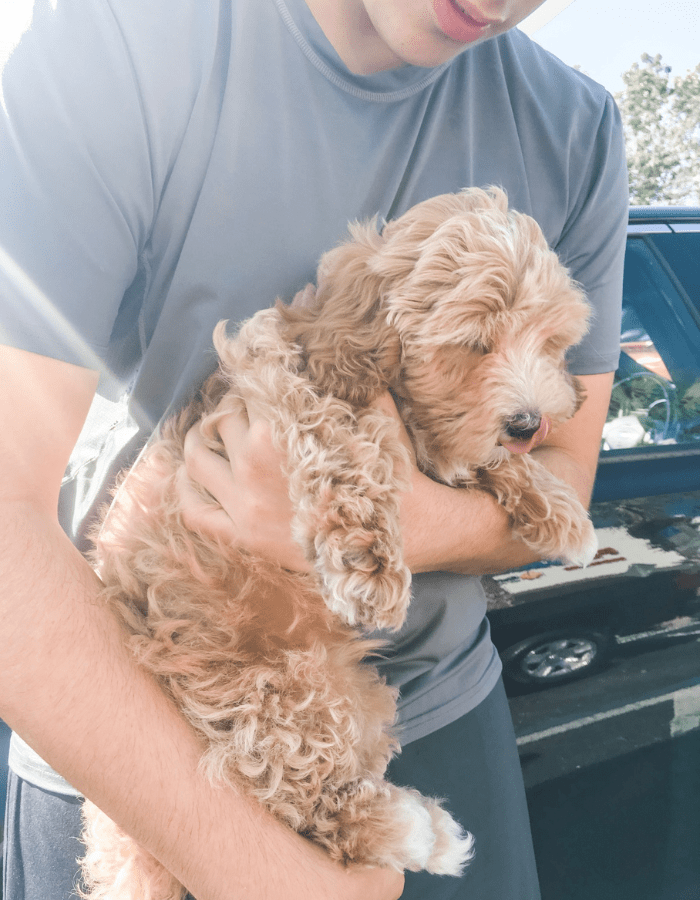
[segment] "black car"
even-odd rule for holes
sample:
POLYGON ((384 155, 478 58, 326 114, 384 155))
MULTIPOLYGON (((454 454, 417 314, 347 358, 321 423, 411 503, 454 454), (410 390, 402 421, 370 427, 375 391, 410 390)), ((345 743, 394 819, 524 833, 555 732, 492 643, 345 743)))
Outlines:
POLYGON ((624 279, 620 360, 605 428, 591 511, 601 549, 587 569, 544 563, 484 579, 494 641, 502 657, 507 682, 534 685, 555 684, 581 677, 604 665, 618 647, 636 641, 698 639, 700 625, 700 208, 633 207, 630 211, 624 279))

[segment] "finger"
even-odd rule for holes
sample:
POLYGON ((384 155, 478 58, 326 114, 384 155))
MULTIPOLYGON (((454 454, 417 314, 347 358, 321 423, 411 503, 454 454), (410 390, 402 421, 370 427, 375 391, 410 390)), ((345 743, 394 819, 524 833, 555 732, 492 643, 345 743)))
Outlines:
POLYGON ((392 418, 396 420, 399 426, 399 436, 401 441, 410 452, 412 457, 415 459, 415 451, 409 434, 399 412, 395 401, 392 395, 389 391, 385 391, 373 402, 372 406, 380 410, 392 418))
POLYGON ((312 306, 315 299, 316 290, 314 284, 308 283, 305 288, 298 292, 293 299, 291 305, 293 307, 299 307, 303 308, 312 306))
POLYGON ((269 421, 269 410, 265 405, 257 403, 253 398, 246 401, 247 421, 248 425, 252 428, 254 424, 269 421))
POLYGON ((247 441, 250 427, 250 417, 244 412, 235 412, 226 415, 219 420, 217 424, 217 430, 226 450, 227 454, 233 465, 237 454, 245 445, 247 441))
POLYGON ((223 509, 204 499, 193 484, 184 466, 176 473, 176 484, 182 520, 189 530, 232 545, 236 544, 237 532, 231 519, 223 509))
POLYGON ((230 459, 233 471, 243 479, 252 468, 259 472, 273 473, 283 468, 285 457, 274 439, 268 409, 250 400, 247 407, 247 418, 228 416, 220 423, 219 431, 230 459))
POLYGON ((398 419, 400 418, 396 404, 392 395, 389 391, 385 391, 381 393, 371 405, 381 410, 387 414, 398 419))
POLYGON ((196 426, 186 434, 184 445, 185 466, 187 474, 192 481, 202 486, 220 503, 225 507, 227 498, 230 493, 230 484, 233 480, 231 462, 208 448, 196 426))

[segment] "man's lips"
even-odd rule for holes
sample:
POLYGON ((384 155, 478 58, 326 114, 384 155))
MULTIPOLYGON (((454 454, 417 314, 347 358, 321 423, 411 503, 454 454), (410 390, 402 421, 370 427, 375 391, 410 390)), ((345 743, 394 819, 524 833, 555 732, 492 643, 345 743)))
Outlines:
POLYGON ((544 441, 551 428, 551 423, 547 418, 543 418, 539 428, 532 437, 526 440, 520 440, 510 439, 500 442, 503 447, 513 453, 518 454, 528 453, 544 441))
POLYGON ((472 23, 473 23, 481 27, 485 27, 492 24, 496 24, 494 20, 485 19, 478 15, 475 15, 467 8, 468 4, 461 3, 456 0, 452 0, 452 3, 463 16, 472 23))
POLYGON ((453 0, 433 0, 433 6, 439 27, 446 36, 460 43, 470 44, 482 37, 487 28, 495 22, 482 20, 473 16, 453 0))

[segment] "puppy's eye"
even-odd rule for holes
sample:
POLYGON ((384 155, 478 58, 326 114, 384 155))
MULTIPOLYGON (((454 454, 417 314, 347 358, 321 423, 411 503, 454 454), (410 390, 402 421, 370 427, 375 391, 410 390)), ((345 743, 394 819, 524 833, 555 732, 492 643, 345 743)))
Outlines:
POLYGON ((480 342, 470 343, 464 345, 464 348, 467 352, 475 354, 484 355, 490 353, 492 348, 488 345, 484 343, 480 342))
POLYGON ((480 364, 484 356, 484 351, 475 349, 470 345, 453 344, 442 346, 436 350, 432 356, 433 362, 439 371, 443 376, 460 378, 463 373, 480 364))

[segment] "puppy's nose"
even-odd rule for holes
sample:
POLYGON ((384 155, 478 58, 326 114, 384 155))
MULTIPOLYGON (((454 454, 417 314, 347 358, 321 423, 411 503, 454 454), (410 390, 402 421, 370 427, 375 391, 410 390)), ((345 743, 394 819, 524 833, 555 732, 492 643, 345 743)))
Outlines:
POLYGON ((506 420, 505 426, 506 434, 516 440, 522 440, 527 441, 535 435, 540 427, 541 423, 541 417, 538 412, 526 410, 517 413, 506 420))

